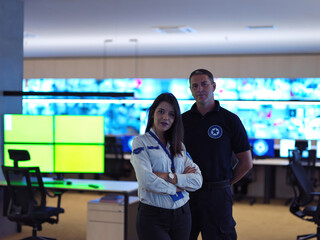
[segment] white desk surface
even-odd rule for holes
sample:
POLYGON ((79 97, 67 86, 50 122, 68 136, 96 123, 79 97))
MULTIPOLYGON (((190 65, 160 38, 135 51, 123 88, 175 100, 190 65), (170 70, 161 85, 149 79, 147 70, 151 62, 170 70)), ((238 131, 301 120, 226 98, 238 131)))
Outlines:
POLYGON ((288 159, 278 158, 271 158, 269 159, 253 159, 253 164, 256 165, 266 165, 283 166, 287 166, 289 164, 289 160, 288 159))
MULTIPOLYGON (((53 189, 69 190, 90 191, 94 191, 110 193, 119 193, 124 194, 128 193, 129 194, 134 192, 138 190, 138 183, 135 181, 123 181, 103 180, 81 179, 64 179, 63 182, 59 181, 57 182, 51 178, 47 177, 43 177, 43 181, 46 188, 53 189), (70 184, 66 184, 69 182, 70 184)), ((0 186, 6 186, 6 180, 0 180, 0 186)))
MULTIPOLYGON (((289 160, 284 158, 272 158, 268 159, 253 159, 253 164, 256 165, 262 165, 279 166, 288 166, 289 162, 289 160)), ((316 162, 316 167, 320 167, 320 162, 316 162)))

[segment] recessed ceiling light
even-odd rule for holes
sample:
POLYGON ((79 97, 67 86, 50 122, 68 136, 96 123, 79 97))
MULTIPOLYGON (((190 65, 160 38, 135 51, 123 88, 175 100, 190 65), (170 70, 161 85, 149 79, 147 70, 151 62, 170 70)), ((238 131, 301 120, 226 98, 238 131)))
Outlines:
POLYGON ((247 29, 252 30, 268 29, 275 29, 277 28, 273 25, 254 25, 250 26, 247 26, 247 29))
POLYGON ((194 33, 195 31, 195 30, 187 26, 159 26, 157 27, 153 27, 154 30, 160 33, 174 34, 175 33, 194 33))

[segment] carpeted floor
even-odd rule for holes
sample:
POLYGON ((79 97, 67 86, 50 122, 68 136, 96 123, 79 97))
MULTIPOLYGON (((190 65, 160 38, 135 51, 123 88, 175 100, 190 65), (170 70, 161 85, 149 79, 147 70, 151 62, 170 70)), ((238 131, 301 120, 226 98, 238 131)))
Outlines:
MULTIPOLYGON (((275 200, 271 201, 271 204, 264 204, 259 200, 254 205, 250 205, 249 202, 244 201, 240 202, 235 202, 234 209, 234 216, 237 222, 238 239, 241 240, 289 240, 296 239, 296 235, 314 232, 316 231, 316 226, 312 223, 303 221, 289 213, 289 207, 284 205, 285 200, 275 200)), ((62 206, 65 210, 65 213, 61 215, 59 223, 54 225, 46 224, 43 225, 43 230, 38 234, 42 236, 53 237, 62 240, 86 240, 86 228, 87 202, 91 200, 103 196, 96 193, 88 193, 66 192, 62 198, 62 206)), ((17 233, 0 239, 2 240, 18 240, 31 235, 31 228, 24 226, 21 233, 17 233)))

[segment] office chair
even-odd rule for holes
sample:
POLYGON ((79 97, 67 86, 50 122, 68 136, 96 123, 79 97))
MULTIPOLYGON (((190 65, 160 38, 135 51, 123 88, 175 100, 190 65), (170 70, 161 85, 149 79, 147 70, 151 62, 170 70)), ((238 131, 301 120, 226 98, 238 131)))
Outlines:
MULTIPOLYGON (((303 148, 299 148, 295 149, 289 149, 288 151, 288 155, 289 165, 294 161, 298 161, 302 164, 305 169, 307 175, 310 179, 312 183, 313 187, 317 187, 317 178, 315 172, 316 174, 316 150, 306 150, 303 148), (308 157, 306 158, 302 158, 302 152, 304 151, 308 151, 308 157)), ((287 168, 286 179, 286 183, 287 185, 291 185, 290 181, 290 174, 291 176, 290 168, 287 168)), ((292 198, 288 198, 290 199, 286 200, 285 205, 291 204, 290 203, 292 198)))
MULTIPOLYGON (((17 222, 18 226, 25 225, 32 227, 32 236, 22 239, 25 240, 39 240, 37 239, 55 240, 54 238, 50 238, 37 236, 37 231, 42 231, 42 224, 46 222, 53 224, 59 222, 59 214, 64 213, 64 209, 60 207, 61 201, 61 193, 57 192, 53 194, 49 194, 44 187, 41 174, 39 167, 17 167, 19 166, 10 167, 2 166, 2 170, 6 181, 9 195, 9 204, 7 210, 7 216, 10 221, 17 222), (53 197, 57 197, 57 207, 52 207, 46 206, 46 196, 53 197)), ((26 157, 30 158, 29 153, 25 150, 11 150, 9 155, 18 165, 19 158, 24 161, 26 157)))
POLYGON ((310 179, 301 163, 301 156, 299 150, 293 150, 293 161, 289 163, 290 174, 290 181, 294 194, 289 208, 291 213, 303 220, 309 221, 314 223, 317 225, 317 229, 316 233, 300 235, 296 236, 298 240, 303 240, 312 238, 316 238, 320 240, 320 192, 314 192, 314 187, 310 179), (317 199, 317 205, 310 205, 316 200, 315 197, 319 198, 317 199))
POLYGON ((122 177, 129 177, 132 171, 132 168, 129 161, 124 158, 124 155, 121 140, 114 136, 107 136, 105 139, 105 175, 113 179, 118 180, 122 177))
POLYGON ((305 169, 307 174, 310 178, 314 187, 318 186, 317 185, 317 179, 315 175, 316 165, 316 150, 312 149, 308 150, 306 150, 303 148, 299 148, 295 149, 289 149, 288 158, 290 163, 293 161, 301 161, 305 169), (302 158, 302 153, 303 151, 307 151, 308 153, 308 157, 304 158, 302 158), (294 151, 298 151, 300 156, 297 160, 297 158, 293 153, 294 151))

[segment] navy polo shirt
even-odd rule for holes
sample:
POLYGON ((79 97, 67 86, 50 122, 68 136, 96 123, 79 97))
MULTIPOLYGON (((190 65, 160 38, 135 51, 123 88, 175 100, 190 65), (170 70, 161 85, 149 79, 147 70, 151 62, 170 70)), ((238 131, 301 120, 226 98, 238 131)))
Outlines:
POLYGON ((190 110, 182 114, 182 116, 184 127, 184 143, 188 152, 191 156, 194 162, 200 167, 205 182, 206 181, 218 181, 231 179, 233 175, 232 166, 232 152, 238 153, 250 150, 250 147, 246 131, 241 121, 237 115, 221 107, 219 101, 215 100, 215 108, 204 116, 199 113, 195 103, 190 110))

